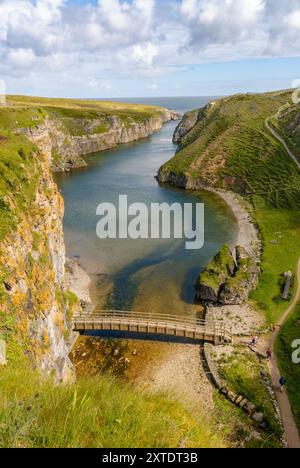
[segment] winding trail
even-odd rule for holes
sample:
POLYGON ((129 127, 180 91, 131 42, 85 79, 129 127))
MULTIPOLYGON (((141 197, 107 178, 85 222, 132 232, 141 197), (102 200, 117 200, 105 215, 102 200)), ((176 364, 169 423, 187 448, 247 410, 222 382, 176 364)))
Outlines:
MULTIPOLYGON (((282 393, 276 391, 277 399, 279 404, 280 410, 285 432, 285 435, 289 448, 300 448, 300 436, 293 415, 290 403, 286 391, 282 393)), ((293 301, 280 319, 276 326, 276 332, 273 333, 270 339, 269 345, 271 349, 274 349, 275 343, 280 331, 280 329, 293 311, 300 300, 300 260, 299 258, 297 270, 298 287, 293 301)), ((275 353, 274 356, 269 365, 269 367, 274 387, 277 391, 279 384, 279 380, 281 376, 275 353)))
POLYGON ((292 152, 285 141, 284 140, 269 123, 269 119, 266 119, 265 123, 266 127, 272 134, 284 147, 287 152, 291 158, 295 163, 299 170, 300 170, 300 163, 293 153, 292 152))

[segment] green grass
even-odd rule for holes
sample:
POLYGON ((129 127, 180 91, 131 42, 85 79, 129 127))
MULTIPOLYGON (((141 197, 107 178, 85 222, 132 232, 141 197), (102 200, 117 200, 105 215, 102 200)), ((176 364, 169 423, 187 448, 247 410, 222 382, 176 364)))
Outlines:
MULTIPOLYGON (((19 96, 8 96, 7 99, 11 106, 7 110, 12 111, 16 107, 25 111, 35 109, 37 113, 44 116, 48 115, 51 118, 58 118, 72 135, 78 136, 90 133, 104 133, 108 129, 110 117, 118 117, 127 127, 134 123, 140 123, 154 116, 158 116, 163 112, 163 108, 152 106, 147 106, 140 104, 134 104, 92 100, 59 99, 19 96), (99 123, 89 131, 87 124, 92 121, 99 121, 99 123)), ((27 127, 27 125, 22 126, 27 127)))
POLYGON ((225 378, 229 388, 239 395, 241 395, 256 406, 257 410, 263 413, 269 425, 269 436, 274 439, 273 442, 279 441, 282 435, 282 430, 275 416, 275 412, 268 390, 264 381, 261 376, 261 372, 266 370, 266 366, 258 361, 258 358, 254 355, 244 353, 237 350, 234 356, 226 359, 220 366, 222 376, 225 378))
POLYGON ((294 312, 287 321, 282 328, 276 343, 276 353, 279 361, 279 365, 282 375, 284 375, 287 381, 287 385, 286 387, 291 405, 292 407, 296 423, 300 433, 300 391, 299 393, 300 385, 300 364, 294 364, 292 361, 292 353, 296 350, 292 347, 292 343, 296 340, 300 340, 300 303, 296 308, 294 312))
MULTIPOLYGON (((127 126, 133 123, 139 123, 161 114, 163 110, 158 107, 101 101, 39 98, 22 96, 8 96, 7 101, 9 105, 0 107, 0 242, 6 237, 8 233, 14 230, 22 215, 26 214, 26 210, 31 209, 31 204, 34 198, 40 173, 40 167, 37 148, 24 136, 20 133, 20 129, 35 127, 43 123, 46 118, 55 119, 59 121, 62 130, 68 135, 78 136, 93 133, 103 133, 108 130, 110 123, 109 119, 113 116, 117 117, 127 126)), ((53 160, 57 163, 61 156, 53 149, 53 160)))
POLYGON ((6 109, 0 109, 0 242, 14 228, 30 207, 35 197, 37 185, 40 173, 40 166, 37 151, 34 145, 23 135, 16 133, 16 127, 21 122, 25 123, 29 126, 35 122, 36 116, 35 111, 22 113, 23 111, 13 112, 13 119, 6 109))
POLYGON ((230 249, 229 245, 224 245, 223 247, 213 260, 200 275, 197 282, 197 285, 204 284, 209 287, 215 288, 219 288, 221 284, 225 282, 225 281, 234 269, 234 261, 230 249))
POLYGON ((300 120, 299 116, 300 104, 296 105, 292 105, 284 110, 272 120, 272 124, 276 127, 277 130, 283 137, 291 150, 300 162, 300 120))
POLYGON ((73 385, 54 385, 49 381, 42 381, 38 375, 28 370, 18 371, 11 369, 3 369, 0 374, 0 447, 51 448, 74 448, 116 448, 141 447, 168 448, 179 447, 182 443, 187 447, 223 447, 225 444, 223 436, 215 433, 214 428, 205 418, 188 412, 178 403, 170 399, 165 395, 152 395, 135 391, 128 385, 106 377, 86 378, 73 385))
MULTIPOLYGON (((288 302, 281 299, 281 295, 284 282, 283 274, 287 271, 292 271, 295 276, 300 250, 300 211, 293 210, 279 209, 268 206, 262 198, 256 197, 254 203, 256 220, 259 226, 263 242, 263 258, 261 267, 262 271, 257 289, 252 295, 252 299, 254 299, 262 310, 266 313, 266 317, 269 324, 274 324, 288 306, 288 302)), ((295 281, 294 288, 297 286, 295 281)))
POLYGON ((268 432, 257 432, 257 428, 254 421, 251 421, 248 415, 244 411, 237 407, 227 400, 219 393, 215 391, 214 398, 215 408, 218 430, 222 431, 223 435, 228 441, 233 448, 279 448, 281 446, 276 437, 268 432), (258 433, 260 437, 256 437, 258 433))
POLYGON ((259 196, 265 199, 270 205, 281 208, 300 209, 300 172, 282 146, 265 127, 266 118, 275 115, 279 107, 291 99, 291 92, 255 95, 239 95, 219 100, 213 105, 208 106, 203 113, 203 118, 186 137, 181 144, 181 149, 174 157, 162 167, 161 171, 165 173, 186 174, 204 184, 235 191, 244 196, 259 196))

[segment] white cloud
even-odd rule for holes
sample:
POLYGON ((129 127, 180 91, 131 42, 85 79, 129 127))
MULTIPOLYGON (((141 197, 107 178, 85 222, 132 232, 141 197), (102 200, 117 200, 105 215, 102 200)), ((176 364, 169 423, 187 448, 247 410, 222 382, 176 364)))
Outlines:
POLYGON ((148 85, 147 84, 146 89, 153 91, 157 91, 159 88, 158 84, 154 83, 148 85))
POLYGON ((286 20, 288 27, 295 28, 299 30, 300 28, 300 9, 298 9, 287 15, 286 20))
POLYGON ((97 91, 104 92, 108 92, 112 90, 112 85, 110 82, 104 81, 100 81, 98 80, 94 77, 90 77, 88 81, 88 83, 89 87, 97 91))
POLYGON ((67 0, 0 0, 0 77, 24 77, 29 72, 33 83, 35 77, 43 76, 46 86, 64 76, 75 82, 83 84, 86 76, 93 77, 85 81, 90 87, 108 93, 113 78, 145 77, 150 79, 179 70, 185 70, 195 64, 245 58, 300 56, 300 43, 299 39, 300 19, 299 0, 213 0, 99 0, 95 3, 90 0, 75 5, 67 0))
POLYGON ((149 42, 145 44, 138 44, 133 46, 132 51, 132 57, 134 61, 138 63, 142 63, 151 66, 153 63, 154 58, 158 55, 158 48, 151 43, 149 42))
POLYGON ((260 20, 263 16, 266 7, 265 0, 183 0, 181 7, 181 14, 190 32, 190 45, 194 45, 198 47, 201 45, 217 43, 233 43, 238 40, 242 41, 254 35, 256 30, 259 26, 260 20))
POLYGON ((35 60, 36 58, 34 52, 30 49, 18 48, 20 49, 13 49, 9 51, 7 55, 7 59, 8 63, 12 65, 14 67, 26 68, 30 68, 35 60))

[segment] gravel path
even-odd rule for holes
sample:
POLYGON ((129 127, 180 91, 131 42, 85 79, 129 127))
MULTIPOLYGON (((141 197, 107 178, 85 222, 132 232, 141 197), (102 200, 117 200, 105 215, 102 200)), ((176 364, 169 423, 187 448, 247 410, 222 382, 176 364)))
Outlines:
POLYGON ((267 119, 265 123, 266 127, 272 134, 284 147, 287 152, 291 158, 295 163, 299 170, 300 168, 300 163, 296 157, 294 155, 284 140, 269 123, 269 119, 267 119))
MULTIPOLYGON (((298 429, 295 422, 286 390, 284 393, 277 392, 277 397, 280 408, 281 415, 285 431, 285 435, 289 448, 300 448, 300 439, 298 429)), ((273 349, 281 327, 288 318, 289 316, 294 310, 297 304, 300 300, 300 259, 299 259, 297 272, 298 278, 298 287, 293 301, 277 324, 277 328, 275 333, 273 333, 270 339, 269 346, 273 349)), ((279 385, 279 380, 281 376, 277 361, 275 354, 269 365, 274 387, 277 391, 279 385)))

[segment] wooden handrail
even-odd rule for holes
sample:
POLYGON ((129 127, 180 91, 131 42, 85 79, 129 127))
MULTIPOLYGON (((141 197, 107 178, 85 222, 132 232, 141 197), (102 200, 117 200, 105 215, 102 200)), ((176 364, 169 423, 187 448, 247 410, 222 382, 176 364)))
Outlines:
POLYGON ((221 341, 232 341, 232 329, 223 322, 219 321, 207 321, 203 319, 198 319, 196 316, 184 317, 176 315, 151 313, 147 312, 122 311, 112 310, 103 310, 97 309, 93 312, 74 316, 75 328, 81 329, 90 326, 94 329, 97 329, 97 324, 102 327, 107 325, 109 327, 115 325, 132 327, 155 328, 161 328, 179 331, 187 333, 192 333, 213 336, 221 339, 221 341))
POLYGON ((223 322, 219 322, 215 321, 210 322, 204 319, 200 319, 194 316, 183 316, 167 314, 162 314, 147 312, 120 311, 116 310, 102 310, 96 309, 91 313, 84 313, 75 317, 75 320, 86 319, 90 318, 97 319, 97 318, 102 319, 106 317, 120 319, 118 318, 130 319, 128 318, 137 319, 141 319, 154 321, 155 320, 159 320, 159 322, 165 320, 168 322, 183 324, 187 324, 199 326, 210 324, 208 323, 216 324, 221 327, 225 325, 225 329, 230 329, 223 322))

